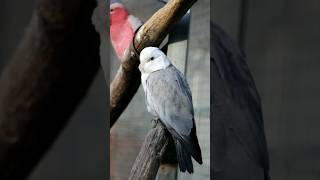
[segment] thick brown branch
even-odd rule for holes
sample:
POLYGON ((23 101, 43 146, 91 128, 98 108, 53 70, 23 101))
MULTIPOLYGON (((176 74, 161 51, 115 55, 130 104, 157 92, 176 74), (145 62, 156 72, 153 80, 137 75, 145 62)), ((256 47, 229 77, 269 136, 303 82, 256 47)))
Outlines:
MULTIPOLYGON (((164 158, 168 159, 170 157, 172 158, 171 161, 175 161, 176 159, 175 153, 173 156, 169 154, 174 146, 172 141, 172 137, 163 125, 159 122, 154 129, 149 132, 144 142, 132 168, 130 175, 129 180, 150 180, 155 179, 161 162, 163 162, 164 158)), ((175 152, 175 150, 172 151, 175 152)))
MULTIPOLYGON (((197 0, 170 0, 164 7, 159 10, 140 28, 135 37, 134 42, 135 47, 138 53, 144 48, 150 46, 158 46, 164 38, 168 32, 170 28, 179 20, 196 1, 197 0)), ((133 47, 131 47, 126 55, 124 62, 121 65, 116 75, 111 84, 110 93, 111 91, 110 110, 110 124, 111 128, 113 125, 127 106, 135 94, 137 90, 140 85, 140 73, 138 69, 139 60, 137 55, 136 55, 133 47)))
POLYGON ((14 55, 13 58, 5 68, 1 76, 0 83, 0 180, 15 179, 25 179, 57 136, 66 123, 81 100, 85 95, 99 67, 99 37, 91 23, 91 15, 96 4, 96 0, 37 0, 34 13, 26 33, 14 55))

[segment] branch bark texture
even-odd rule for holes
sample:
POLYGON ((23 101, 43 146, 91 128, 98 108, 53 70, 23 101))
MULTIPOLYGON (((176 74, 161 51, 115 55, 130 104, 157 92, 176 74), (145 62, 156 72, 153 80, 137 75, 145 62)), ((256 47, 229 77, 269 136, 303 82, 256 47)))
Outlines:
POLYGON ((148 134, 144 142, 132 168, 130 175, 129 180, 151 180, 155 178, 157 174, 160 164, 161 160, 164 156, 166 154, 167 146, 169 145, 170 141, 170 135, 168 131, 166 129, 161 123, 157 123, 156 127, 151 130, 148 134))

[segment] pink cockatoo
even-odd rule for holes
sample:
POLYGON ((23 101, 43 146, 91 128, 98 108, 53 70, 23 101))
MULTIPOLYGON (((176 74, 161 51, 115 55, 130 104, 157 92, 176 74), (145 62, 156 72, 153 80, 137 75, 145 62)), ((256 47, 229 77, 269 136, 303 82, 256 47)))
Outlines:
POLYGON ((127 50, 128 49, 137 29, 142 25, 142 21, 138 18, 132 15, 130 15, 126 9, 121 3, 117 2, 111 2, 110 7, 110 36, 112 45, 120 61, 121 60, 122 61, 124 57, 126 49, 127 50))

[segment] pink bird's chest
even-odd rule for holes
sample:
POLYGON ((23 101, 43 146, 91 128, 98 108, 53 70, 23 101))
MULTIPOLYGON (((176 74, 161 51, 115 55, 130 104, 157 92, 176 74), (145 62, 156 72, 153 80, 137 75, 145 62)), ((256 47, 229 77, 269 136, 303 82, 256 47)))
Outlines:
POLYGON ((119 58, 122 58, 125 52, 125 51, 129 46, 134 36, 134 32, 132 28, 130 23, 127 21, 126 21, 123 23, 112 24, 110 28, 110 33, 112 44, 119 58))

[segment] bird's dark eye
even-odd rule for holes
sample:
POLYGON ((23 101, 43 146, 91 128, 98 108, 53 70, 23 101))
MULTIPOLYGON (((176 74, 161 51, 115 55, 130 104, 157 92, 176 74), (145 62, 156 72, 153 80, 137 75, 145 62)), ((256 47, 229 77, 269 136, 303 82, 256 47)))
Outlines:
POLYGON ((154 57, 151 57, 150 60, 154 60, 154 57))
POLYGON ((111 12, 115 11, 113 10, 115 9, 110 9, 111 12))

